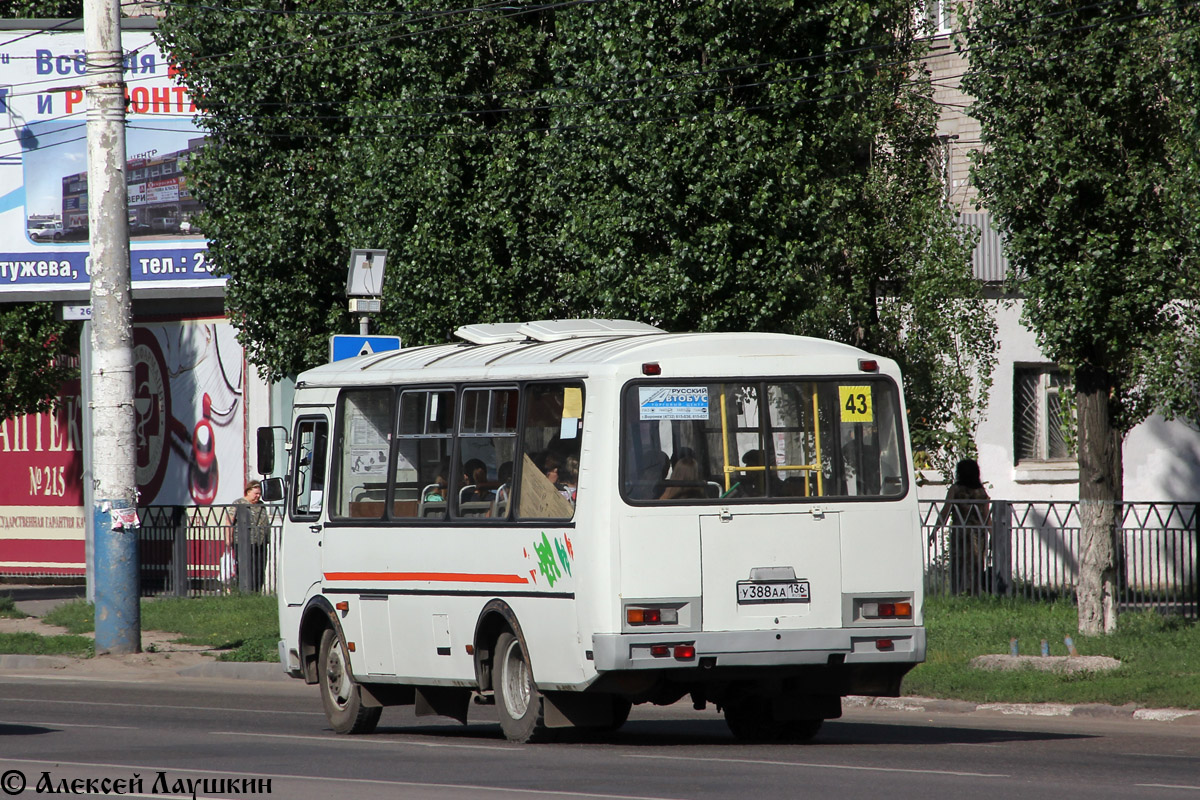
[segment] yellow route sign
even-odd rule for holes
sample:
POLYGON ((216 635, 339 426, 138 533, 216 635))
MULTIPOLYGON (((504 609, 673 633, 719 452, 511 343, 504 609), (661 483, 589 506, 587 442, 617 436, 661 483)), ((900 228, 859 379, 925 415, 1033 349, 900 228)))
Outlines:
POLYGON ((866 423, 873 422, 872 394, 870 386, 839 386, 841 414, 841 421, 846 422, 866 423))

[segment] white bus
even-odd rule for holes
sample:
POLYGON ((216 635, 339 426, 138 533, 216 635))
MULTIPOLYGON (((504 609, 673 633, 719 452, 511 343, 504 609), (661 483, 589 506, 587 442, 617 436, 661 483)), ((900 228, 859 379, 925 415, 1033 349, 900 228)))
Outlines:
MULTIPOLYGON (((364 356, 307 370, 297 382, 277 582, 283 667, 293 676, 318 685, 331 726, 342 734, 372 731, 384 705, 415 704, 415 712, 466 720, 470 705, 494 703, 505 735, 514 742, 547 737, 557 728, 616 729, 638 703, 672 704, 689 695, 697 710, 714 703, 737 738, 810 739, 825 719, 837 718, 843 695, 897 696, 903 674, 925 658, 920 530, 899 370, 893 362, 829 340, 760 333, 668 333, 640 323, 606 320, 564 320, 467 326, 455 333, 464 341, 364 356)), ((268 499, 284 495, 284 478, 265 482, 268 499)))

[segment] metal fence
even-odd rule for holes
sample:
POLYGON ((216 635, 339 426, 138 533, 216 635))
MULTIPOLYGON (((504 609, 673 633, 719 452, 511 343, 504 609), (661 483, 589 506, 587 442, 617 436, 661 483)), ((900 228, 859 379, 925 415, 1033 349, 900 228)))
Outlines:
POLYGON ((278 551, 282 522, 282 508, 278 506, 233 504, 206 506, 151 506, 138 509, 141 526, 139 530, 140 595, 204 596, 239 592, 272 594, 275 590, 275 555, 278 551))
MULTIPOLYGON (((995 500, 989 501, 922 501, 920 505, 925 548, 926 592, 932 594, 990 594, 1038 599, 1073 598, 1079 564, 1081 523, 1078 502, 1019 502, 995 500)), ((1197 528, 1200 504, 1132 502, 1118 504, 1119 531, 1115 541, 1117 602, 1123 609, 1150 608, 1200 619, 1200 578, 1197 557, 1200 551, 1197 528)))

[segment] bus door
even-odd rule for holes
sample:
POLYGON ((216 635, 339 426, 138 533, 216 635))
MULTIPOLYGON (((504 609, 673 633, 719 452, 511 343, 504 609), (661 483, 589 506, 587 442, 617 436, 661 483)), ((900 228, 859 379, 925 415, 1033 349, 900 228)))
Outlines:
POLYGON ((704 630, 722 631, 841 627, 841 600, 840 515, 814 507, 808 511, 750 512, 733 507, 723 507, 717 513, 701 515, 702 619, 704 630))
POLYGON ((329 428, 329 418, 322 413, 300 415, 296 420, 288 497, 288 515, 281 541, 282 552, 279 559, 280 579, 278 585, 287 605, 298 605, 304 602, 310 588, 321 581, 321 547, 323 535, 322 519, 325 501, 329 428))

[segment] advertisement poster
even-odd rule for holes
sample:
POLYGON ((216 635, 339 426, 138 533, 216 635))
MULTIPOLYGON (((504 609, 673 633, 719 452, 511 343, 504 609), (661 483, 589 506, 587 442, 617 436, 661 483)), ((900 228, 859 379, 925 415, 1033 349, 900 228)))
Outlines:
POLYGON ((243 352, 236 339, 234 328, 222 318, 134 325, 134 405, 138 447, 136 463, 141 505, 205 505, 230 503, 242 495, 246 463, 243 352))
POLYGON ((55 411, 0 421, 0 508, 0 575, 83 576, 85 569, 85 543, 82 484, 83 459, 80 385, 78 379, 64 386, 55 411))
MULTIPOLYGON (((232 326, 222 318, 138 323, 134 326, 134 404, 137 448, 135 460, 140 506, 227 504, 241 496, 246 466, 246 425, 243 354, 232 326)), ((85 540, 82 480, 84 442, 79 381, 65 387, 56 412, 18 417, 0 422, 0 546, 0 576, 82 576, 85 572, 85 540)))
MULTIPOLYGON (((65 299, 86 297, 89 285, 89 240, 84 43, 83 31, 5 31, 0 34, 0 301, 23 299, 65 299)), ((205 241, 193 220, 199 208, 183 173, 189 160, 205 145, 203 135, 192 122, 197 111, 186 89, 175 82, 149 31, 135 30, 122 33, 127 94, 126 169, 132 289, 193 289, 223 286, 223 277, 209 274, 205 241)))

